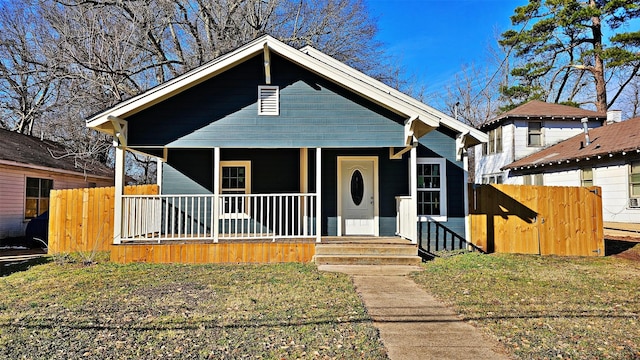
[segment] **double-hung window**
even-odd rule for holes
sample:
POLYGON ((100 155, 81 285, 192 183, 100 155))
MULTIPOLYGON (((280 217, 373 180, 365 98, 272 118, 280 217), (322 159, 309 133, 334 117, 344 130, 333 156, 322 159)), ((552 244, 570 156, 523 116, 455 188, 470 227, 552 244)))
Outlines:
POLYGON ((488 143, 483 143, 483 155, 498 153, 500 153, 503 151, 502 146, 502 127, 500 126, 487 132, 489 140, 488 143))
POLYGON ((543 145, 542 134, 542 121, 529 121, 527 125, 528 126, 527 131, 527 146, 532 147, 539 147, 543 145))
POLYGON ((640 207, 640 161, 630 163, 629 183, 630 189, 630 199, 637 199, 632 203, 636 205, 632 207, 640 207))
POLYGON ((223 208, 222 210, 224 214, 249 214, 249 201, 246 195, 251 193, 251 161, 220 161, 220 195, 229 195, 224 197, 223 208))
POLYGON ((48 210, 49 204, 50 190, 53 190, 53 180, 51 179, 31 178, 27 177, 26 180, 25 215, 25 219, 31 219, 36 217, 48 210))
POLYGON ((581 176, 581 186, 584 187, 592 187, 593 185, 593 168, 589 167, 587 168, 582 168, 580 172, 581 176))
POLYGON ((447 212, 446 201, 446 160, 442 158, 418 158, 417 163, 417 185, 418 191, 417 195, 418 215, 428 217, 438 221, 446 221, 447 212))

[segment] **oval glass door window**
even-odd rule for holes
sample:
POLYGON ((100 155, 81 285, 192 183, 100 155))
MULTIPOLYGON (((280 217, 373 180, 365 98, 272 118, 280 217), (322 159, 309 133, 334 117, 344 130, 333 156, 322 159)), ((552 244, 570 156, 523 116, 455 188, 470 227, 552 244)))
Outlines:
POLYGON ((364 182, 362 174, 359 170, 355 170, 352 176, 350 185, 351 191, 351 195, 353 203, 357 206, 360 205, 363 199, 364 191, 364 182))

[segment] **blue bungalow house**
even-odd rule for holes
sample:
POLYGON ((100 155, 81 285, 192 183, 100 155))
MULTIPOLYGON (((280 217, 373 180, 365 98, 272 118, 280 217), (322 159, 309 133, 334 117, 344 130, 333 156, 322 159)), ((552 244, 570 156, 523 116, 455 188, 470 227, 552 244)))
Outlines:
POLYGON ((361 239, 392 236, 404 238, 415 244, 418 240, 418 222, 438 221, 465 238, 467 164, 466 151, 470 147, 486 141, 486 135, 308 46, 295 49, 269 36, 262 36, 232 52, 91 117, 86 126, 113 135, 116 148, 116 190, 114 244, 200 240, 213 244, 221 242, 263 241, 267 243, 302 241, 320 243, 331 237, 357 237, 361 239), (158 170, 161 194, 156 196, 124 196, 122 190, 125 151, 139 152, 157 157, 161 163, 158 170))

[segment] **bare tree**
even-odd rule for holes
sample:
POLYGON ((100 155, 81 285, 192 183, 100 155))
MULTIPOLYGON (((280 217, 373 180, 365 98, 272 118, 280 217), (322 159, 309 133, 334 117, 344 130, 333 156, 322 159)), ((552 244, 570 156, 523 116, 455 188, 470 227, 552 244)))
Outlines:
MULTIPOLYGON (((398 69, 386 62, 375 37, 377 29, 362 0, 56 0, 4 0, 0 8, 0 126, 28 133, 39 130, 45 137, 62 142, 69 147, 71 153, 64 156, 76 156, 78 162, 90 166, 91 161, 110 162, 110 138, 85 130, 83 119, 98 111, 122 101, 207 62, 263 34, 267 33, 294 46, 312 45, 337 59, 388 82, 396 80, 398 69)), ((141 169, 152 170, 149 161, 139 157, 141 169)))

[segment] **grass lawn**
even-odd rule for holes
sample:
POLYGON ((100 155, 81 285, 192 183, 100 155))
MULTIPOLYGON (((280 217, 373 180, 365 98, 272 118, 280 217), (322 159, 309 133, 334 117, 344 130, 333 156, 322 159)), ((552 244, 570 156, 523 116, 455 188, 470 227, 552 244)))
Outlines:
POLYGON ((123 265, 104 263, 88 266, 72 263, 50 262, 17 271, 0 279, 0 358, 26 359, 157 359, 161 358, 226 359, 294 359, 298 358, 321 359, 386 359, 386 352, 349 278, 341 274, 318 272, 313 265, 291 264, 258 266, 224 265, 159 265, 139 264, 123 265))
MULTIPOLYGON (((483 255, 472 253, 434 260, 425 264, 425 272, 414 274, 414 280, 437 297, 451 304, 460 314, 504 344, 505 348, 517 357, 527 359, 640 359, 640 262, 616 257, 588 258, 545 257, 521 255, 483 255)), ((640 243, 629 251, 640 254, 640 243)))

